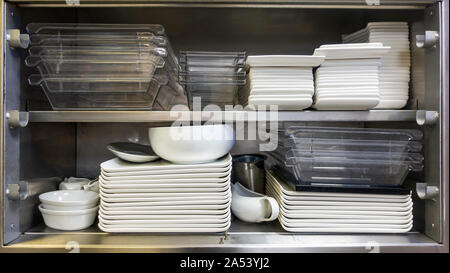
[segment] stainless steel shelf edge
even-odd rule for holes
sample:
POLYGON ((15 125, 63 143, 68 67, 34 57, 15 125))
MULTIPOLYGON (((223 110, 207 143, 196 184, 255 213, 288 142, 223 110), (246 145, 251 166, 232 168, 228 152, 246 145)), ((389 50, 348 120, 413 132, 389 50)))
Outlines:
POLYGON ((163 1, 147 0, 83 0, 82 3, 77 0, 66 1, 60 0, 8 0, 24 7, 144 7, 197 7, 220 8, 313 8, 353 9, 422 9, 427 5, 435 2, 438 0, 412 0, 408 1, 394 0, 321 0, 314 1, 308 0, 287 0, 283 1, 263 0, 254 0, 250 1, 236 0, 193 0, 189 1, 177 0, 167 0, 163 1))
MULTIPOLYGON (((188 0, 190 1, 182 0, 83 0, 83 2, 106 3, 151 3, 219 3, 260 3, 258 4, 267 3, 272 4, 276 3, 280 3, 313 4, 334 4, 338 5, 349 4, 370 4, 372 1, 362 0, 285 0, 281 1, 273 0, 188 0)), ((380 0, 380 4, 392 4, 415 5, 419 4, 424 5, 442 1, 443 0, 380 0)), ((66 0, 6 0, 7 2, 28 3, 43 2, 58 3, 66 3, 66 0)))
POLYGON ((372 110, 368 111, 302 111, 294 112, 290 111, 282 112, 270 112, 230 111, 175 112, 165 111, 29 111, 29 122, 160 122, 183 121, 197 120, 201 118, 202 121, 252 121, 265 120, 269 121, 273 120, 284 121, 320 121, 333 122, 337 121, 360 122, 393 121, 416 121, 416 110, 372 110))
POLYGON ((176 235, 156 235, 140 234, 124 235, 100 233, 75 234, 71 233, 63 234, 26 234, 21 236, 10 246, 3 248, 9 252, 70 252, 75 242, 78 251, 85 252, 211 252, 338 252, 444 252, 444 248, 421 233, 365 235, 342 235, 320 234, 313 235, 307 234, 296 234, 272 232, 229 232, 226 236, 222 234, 176 235))

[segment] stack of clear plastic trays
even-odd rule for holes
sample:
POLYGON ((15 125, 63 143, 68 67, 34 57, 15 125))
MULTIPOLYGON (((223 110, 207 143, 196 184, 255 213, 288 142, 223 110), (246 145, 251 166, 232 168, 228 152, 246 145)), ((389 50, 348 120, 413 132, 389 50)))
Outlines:
POLYGON ((213 104, 217 105, 223 109, 227 105, 234 105, 235 96, 237 92, 238 86, 246 84, 246 76, 245 65, 247 56, 245 52, 215 52, 193 51, 180 51, 179 66, 180 64, 179 82, 184 85, 187 92, 190 96, 191 104, 194 97, 200 97, 203 105, 213 104))
POLYGON ((34 67, 41 73, 29 76, 29 84, 34 85, 40 85, 48 98, 54 110, 169 110, 172 105, 176 103, 187 104, 187 97, 182 86, 178 82, 179 65, 171 47, 164 29, 161 25, 89 24, 49 24, 31 23, 26 27, 30 34, 31 46, 28 50, 29 54, 24 63, 30 67, 34 67))
POLYGON ((423 160, 421 140, 423 136, 421 131, 416 130, 394 129, 341 128, 325 127, 311 127, 293 126, 279 133, 279 145, 276 151, 270 153, 277 164, 291 172, 300 183, 319 184, 336 184, 349 185, 354 184, 371 186, 398 186, 402 184, 410 171, 423 171, 423 160))

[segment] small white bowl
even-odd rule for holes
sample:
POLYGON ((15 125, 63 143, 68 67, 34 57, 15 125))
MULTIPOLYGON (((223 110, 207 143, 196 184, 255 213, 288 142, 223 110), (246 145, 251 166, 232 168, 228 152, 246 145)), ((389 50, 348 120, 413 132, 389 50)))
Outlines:
POLYGON ((84 210, 62 211, 49 210, 42 207, 42 203, 39 207, 39 209, 42 214, 45 224, 49 227, 60 230, 68 230, 66 231, 75 230, 79 230, 87 228, 93 224, 97 216, 98 206, 88 209, 84 210))
POLYGON ((97 202, 95 203, 84 205, 78 205, 68 206, 54 205, 42 203, 42 208, 49 210, 62 211, 71 211, 84 210, 93 208, 99 204, 97 202))
POLYGON ((224 124, 214 124, 216 125, 186 126, 159 127, 149 128, 149 133, 150 143, 154 152, 162 158, 177 164, 194 164, 212 162, 225 155, 231 150, 235 142, 234 130, 231 126, 224 124))
POLYGON ((39 200, 47 207, 47 205, 53 206, 64 207, 74 207, 78 207, 80 206, 86 208, 86 206, 92 206, 96 205, 99 199, 98 193, 92 191, 76 190, 58 190, 60 191, 55 191, 44 193, 39 196, 39 200))

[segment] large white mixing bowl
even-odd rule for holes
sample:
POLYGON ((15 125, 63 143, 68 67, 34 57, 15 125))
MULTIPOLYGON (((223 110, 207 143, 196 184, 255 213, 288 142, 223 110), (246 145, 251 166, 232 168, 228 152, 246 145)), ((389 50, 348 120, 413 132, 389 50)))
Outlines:
POLYGON ((235 142, 234 130, 231 126, 224 124, 216 124, 214 125, 187 126, 157 127, 149 129, 149 135, 151 147, 156 154, 162 158, 177 164, 191 164, 212 162, 225 155, 231 150, 235 142))

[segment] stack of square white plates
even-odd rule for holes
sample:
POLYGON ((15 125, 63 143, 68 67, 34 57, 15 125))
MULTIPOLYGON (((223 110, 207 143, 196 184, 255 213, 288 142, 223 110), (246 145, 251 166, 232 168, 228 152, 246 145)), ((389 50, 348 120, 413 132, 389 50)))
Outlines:
POLYGON ((382 64, 380 70, 380 103, 374 108, 381 109, 398 109, 402 108, 407 104, 408 98, 409 83, 410 77, 410 51, 409 30, 407 22, 372 22, 367 24, 366 28, 348 35, 343 35, 343 43, 350 43, 380 42, 386 46, 390 46, 391 50, 382 59, 382 64))
POLYGON ((404 233, 411 230, 413 223, 412 204, 411 195, 377 194, 345 193, 323 192, 299 192, 293 191, 278 177, 269 171, 266 174, 266 190, 268 195, 274 197, 280 205, 279 221, 285 230, 291 232, 317 232, 340 233, 404 233))
POLYGON ((313 107, 319 110, 366 110, 374 108, 378 104, 380 99, 379 82, 379 68, 381 64, 380 57, 387 53, 390 48, 382 45, 381 43, 362 43, 360 44, 349 44, 323 45, 315 50, 314 55, 322 56, 326 57, 325 62, 316 70, 315 77, 315 94, 313 107))
POLYGON ((247 106, 249 110, 256 110, 259 105, 277 105, 279 110, 300 110, 312 106, 312 97, 314 93, 314 84, 312 72, 312 68, 320 65, 323 61, 325 57, 315 56, 289 55, 266 55, 264 56, 248 56, 247 62, 250 66, 249 79, 245 87, 241 89, 239 96, 240 103, 247 106))
POLYGON ((230 186, 231 156, 229 155, 211 163, 188 165, 179 165, 162 160, 140 164, 126 162, 117 158, 101 163, 100 191, 99 228, 106 232, 223 232, 229 228, 230 222, 231 191, 230 186))

